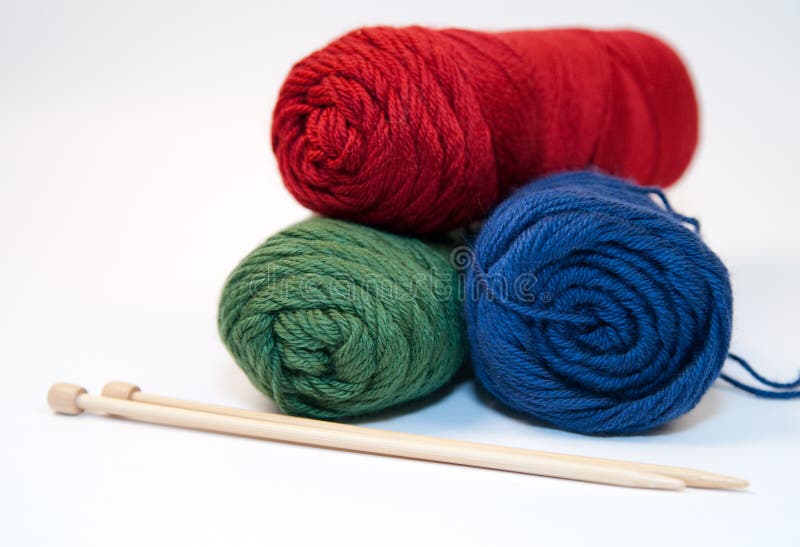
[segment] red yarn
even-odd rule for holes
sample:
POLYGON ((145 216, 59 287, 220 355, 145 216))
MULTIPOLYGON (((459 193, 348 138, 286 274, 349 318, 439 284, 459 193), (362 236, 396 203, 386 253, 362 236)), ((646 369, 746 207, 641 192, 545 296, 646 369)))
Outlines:
POLYGON ((302 204, 320 213, 390 229, 421 234, 439 232, 479 219, 514 187, 546 173, 591 166, 650 185, 669 186, 683 173, 695 149, 698 129, 697 105, 690 77, 676 53, 658 39, 633 31, 602 32, 585 30, 521 31, 493 34, 453 29, 399 28, 377 27, 353 31, 294 65, 284 84, 274 111, 272 144, 287 187, 302 204))

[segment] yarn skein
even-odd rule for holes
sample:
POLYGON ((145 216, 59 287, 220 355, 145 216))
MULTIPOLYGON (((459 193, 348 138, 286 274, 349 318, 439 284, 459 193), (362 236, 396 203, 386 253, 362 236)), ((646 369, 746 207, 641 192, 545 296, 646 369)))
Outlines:
POLYGON ((501 204, 491 215, 475 241, 473 261, 466 273, 466 316, 476 376, 492 395, 512 409, 571 431, 593 434, 626 434, 650 430, 691 410, 717 377, 726 358, 731 335, 732 297, 727 269, 716 255, 699 239, 696 221, 675 213, 659 190, 639 188, 616 178, 591 172, 573 172, 552 176, 523 187, 501 204))
POLYGON ((582 29, 488 33, 451 29, 377 27, 354 30, 294 65, 283 85, 273 114, 272 145, 286 186, 299 202, 318 213, 397 231, 420 234, 442 233, 481 218, 514 188, 539 175, 592 166, 649 185, 667 186, 677 180, 691 159, 698 136, 698 110, 692 82, 683 63, 672 49, 653 36, 631 31, 593 31, 582 29))
POLYGON ((343 418, 371 413, 422 397, 443 386, 455 374, 464 360, 466 343, 458 272, 448 263, 447 250, 434 248, 416 240, 333 219, 313 218, 289 228, 266 240, 238 264, 227 281, 220 301, 218 321, 220 337, 255 387, 272 398, 285 413, 327 419, 343 418))

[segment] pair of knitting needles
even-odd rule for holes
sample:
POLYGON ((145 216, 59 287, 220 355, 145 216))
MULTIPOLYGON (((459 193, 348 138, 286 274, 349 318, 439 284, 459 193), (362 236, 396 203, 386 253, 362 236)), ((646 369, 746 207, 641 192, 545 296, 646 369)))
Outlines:
POLYGON ((743 489, 749 485, 745 480, 693 469, 562 454, 444 439, 282 415, 245 410, 184 400, 142 392, 136 385, 120 382, 110 382, 104 386, 101 396, 91 395, 81 386, 62 383, 54 384, 48 392, 48 403, 55 412, 74 415, 84 412, 125 418, 142 422, 334 449, 452 464, 628 487, 670 490, 681 490, 685 487, 720 489, 743 489))

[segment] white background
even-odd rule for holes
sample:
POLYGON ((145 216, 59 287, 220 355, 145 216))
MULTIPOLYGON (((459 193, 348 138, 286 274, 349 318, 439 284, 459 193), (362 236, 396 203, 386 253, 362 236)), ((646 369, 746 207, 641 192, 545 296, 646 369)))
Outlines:
POLYGON ((202 3, 4 2, 0 10, 0 338, 3 448, 0 452, 0 545, 223 545, 352 544, 799 545, 800 402, 763 401, 717 383, 694 411, 655 434, 625 438, 590 438, 523 423, 492 409, 467 382, 433 405, 373 423, 389 429, 543 449, 706 468, 751 479, 751 490, 741 493, 690 490, 680 494, 634 490, 304 448, 98 418, 54 416, 46 407, 45 394, 52 381, 73 381, 96 391, 110 378, 136 382, 152 392, 263 410, 273 407, 248 384, 218 340, 214 316, 221 284, 238 260, 265 237, 308 214, 283 189, 267 139, 270 115, 280 84, 293 62, 349 29, 366 24, 420 24, 495 29, 573 25, 638 27, 664 36, 686 57, 698 84, 702 107, 702 143, 689 173, 669 194, 679 211, 702 218, 705 237, 731 269, 736 301, 733 347, 767 375, 786 380, 796 377, 800 299, 800 178, 797 174, 800 118, 800 8, 797 3, 752 3, 503 1, 440 4, 433 1, 351 2, 326 3, 202 3))

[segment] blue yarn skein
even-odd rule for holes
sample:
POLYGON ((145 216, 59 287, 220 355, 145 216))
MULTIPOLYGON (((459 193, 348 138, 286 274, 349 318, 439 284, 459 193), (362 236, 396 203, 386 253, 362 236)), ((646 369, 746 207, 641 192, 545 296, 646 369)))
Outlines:
POLYGON ((731 334, 732 296, 727 270, 720 260, 697 236, 697 222, 674 212, 660 191, 640 188, 615 178, 591 172, 570 172, 545 178, 520 189, 494 210, 476 239, 472 264, 467 268, 465 308, 476 377, 495 398, 512 409, 568 430, 592 434, 628 434, 652 429, 691 410, 720 373, 728 351, 731 334))

